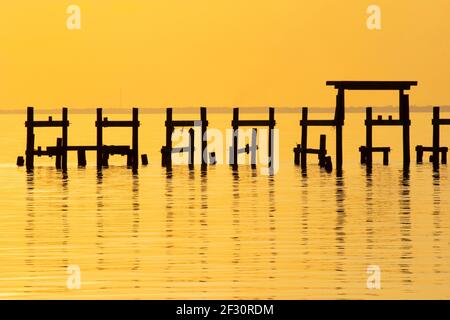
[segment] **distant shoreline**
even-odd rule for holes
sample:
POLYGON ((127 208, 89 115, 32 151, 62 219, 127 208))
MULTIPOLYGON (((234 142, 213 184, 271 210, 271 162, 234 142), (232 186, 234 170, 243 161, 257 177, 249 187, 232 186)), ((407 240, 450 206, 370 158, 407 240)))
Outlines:
MULTIPOLYGON (((232 107, 208 107, 208 113, 215 114, 221 114, 232 113, 232 107)), ((72 114, 95 114, 97 108, 69 108, 69 112, 72 114)), ((130 108, 104 107, 103 110, 110 114, 127 114, 130 112, 130 108)), ((242 112, 247 113, 267 113, 267 107, 239 107, 242 112)), ((139 111, 142 114, 161 114, 165 113, 165 108, 149 108, 141 107, 139 111)), ((174 107, 178 113, 185 114, 195 114, 199 112, 199 107, 174 107)), ((425 113, 432 112, 433 106, 411 106, 410 111, 416 113, 425 113)), ((288 107, 275 107, 277 113, 301 113, 301 107, 296 108, 288 107)), ((393 112, 392 113, 398 112, 398 107, 388 106, 382 107, 373 107, 374 112, 385 113, 393 112)), ((35 113, 40 114, 56 113, 61 111, 61 108, 35 108, 35 113)), ((312 113, 334 113, 334 108, 309 107, 309 111, 312 113)), ((0 114, 26 114, 26 108, 22 109, 8 109, 0 110, 0 114)), ((346 113, 364 113, 366 107, 346 107, 346 113)), ((450 112, 450 106, 441 106, 441 112, 450 112)))

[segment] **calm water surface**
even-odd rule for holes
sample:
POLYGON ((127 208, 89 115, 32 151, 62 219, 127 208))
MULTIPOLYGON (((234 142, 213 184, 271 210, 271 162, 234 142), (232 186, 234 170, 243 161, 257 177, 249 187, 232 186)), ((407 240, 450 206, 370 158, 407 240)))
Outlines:
MULTIPOLYGON (((225 299, 400 298, 450 298, 450 193, 449 168, 444 166, 434 175, 430 164, 412 165, 408 175, 401 168, 401 128, 375 130, 375 145, 392 147, 391 166, 384 167, 380 156, 376 155, 372 176, 359 163, 358 146, 364 144, 363 114, 348 114, 344 133, 345 141, 344 173, 342 177, 320 171, 313 156, 306 176, 293 164, 292 147, 300 141, 299 114, 278 114, 277 125, 280 130, 280 171, 271 178, 242 165, 236 174, 226 165, 211 167, 203 175, 198 166, 192 173, 184 166, 176 166, 170 176, 160 166, 159 150, 164 140, 164 115, 141 115, 140 152, 149 154, 151 164, 134 175, 124 166, 126 159, 112 157, 110 168, 99 175, 95 168, 94 154, 88 156, 88 168, 76 169, 76 154, 70 154, 70 167, 66 175, 53 168, 51 159, 36 158, 36 169, 30 174, 14 165, 16 156, 25 153, 24 115, 1 115, 0 125, 6 133, 0 139, 0 224, 0 299, 35 298, 225 299), (367 268, 370 264, 381 267, 381 290, 367 290, 367 268), (81 270, 81 290, 71 290, 66 287, 68 265, 78 265, 81 270)), ((70 115, 69 144, 95 144, 95 115, 70 115)), ((431 143, 431 127, 429 114, 413 114, 412 146, 431 143)), ((131 143, 129 130, 106 129, 106 144, 131 143)), ((311 146, 318 144, 319 134, 326 133, 329 138, 328 152, 334 156, 334 129, 312 129, 310 135, 311 146)), ((38 129, 37 145, 54 145, 58 130, 38 129)), ((209 117, 210 125, 223 130, 230 126, 231 114, 214 114, 209 117)), ((130 117, 128 115, 112 115, 110 119, 130 117)), ((316 114, 316 118, 328 118, 332 115, 316 114)), ((248 118, 267 117, 259 113, 248 118)), ((445 137, 443 144, 450 145, 445 137)))

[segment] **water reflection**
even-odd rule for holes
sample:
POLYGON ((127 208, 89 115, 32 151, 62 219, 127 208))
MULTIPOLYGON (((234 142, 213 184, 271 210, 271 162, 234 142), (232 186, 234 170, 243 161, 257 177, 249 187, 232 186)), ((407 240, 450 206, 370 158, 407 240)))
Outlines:
POLYGON ((234 271, 233 274, 232 283, 233 299, 238 299, 241 295, 240 289, 241 267, 240 268, 241 260, 241 234, 240 209, 241 205, 240 200, 240 180, 239 171, 233 169, 232 176, 232 200, 231 205, 232 219, 232 223, 233 233, 231 238, 232 242, 232 263, 234 271))
POLYGON ((400 261, 399 266, 402 277, 402 281, 405 291, 410 291, 412 284, 412 275, 411 266, 412 252, 411 229, 411 196, 409 170, 403 170, 400 180, 400 191, 399 200, 400 204, 399 208, 400 226, 400 234, 401 238, 400 245, 400 261))
POLYGON ((345 194, 345 189, 343 172, 340 172, 336 178, 336 189, 335 193, 336 199, 336 225, 335 229, 336 249, 336 265, 335 269, 336 273, 336 282, 337 280, 336 289, 338 296, 346 296, 346 291, 343 285, 346 281, 346 272, 345 268, 346 254, 345 250, 346 248, 346 238, 345 225, 346 221, 345 194))
MULTIPOLYGON (((442 236, 441 205, 441 181, 440 176, 438 171, 433 174, 433 230, 433 253, 435 257, 433 267, 433 272, 438 274, 442 272, 442 262, 443 258, 442 251, 442 236)), ((441 285, 440 281, 437 281, 436 284, 441 285)))

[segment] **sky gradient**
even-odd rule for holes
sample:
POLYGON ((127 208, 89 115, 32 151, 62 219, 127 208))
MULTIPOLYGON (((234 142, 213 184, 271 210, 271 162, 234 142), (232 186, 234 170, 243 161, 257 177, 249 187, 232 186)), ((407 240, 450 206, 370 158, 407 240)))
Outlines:
MULTIPOLYGON (((362 0, 335 1, 331 0, 300 1, 296 0, 188 0, 79 0, 65 1, 43 0, 16 0, 2 3, 0 11, 0 109, 25 108, 28 104, 39 108, 70 107, 155 107, 230 106, 329 107, 335 104, 334 90, 325 86, 326 80, 418 80, 420 85, 411 94, 411 105, 450 105, 450 18, 450 2, 446 0, 423 1, 391 0, 366 1, 362 0), (382 10, 382 29, 378 31, 367 30, 367 9, 370 4, 378 4, 382 10), (81 30, 70 30, 66 28, 67 6, 75 4, 81 8, 81 30)), ((348 105, 388 105, 397 103, 395 94, 350 95, 348 105)))

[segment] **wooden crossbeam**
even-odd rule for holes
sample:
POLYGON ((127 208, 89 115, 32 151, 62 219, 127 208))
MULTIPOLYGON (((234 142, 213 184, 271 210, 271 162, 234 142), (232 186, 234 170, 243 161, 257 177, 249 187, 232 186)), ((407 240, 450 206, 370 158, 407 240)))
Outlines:
POLYGON ((261 126, 259 127, 268 126, 274 126, 276 125, 276 121, 274 119, 273 121, 267 120, 238 120, 237 122, 233 120, 231 123, 232 126, 254 126, 256 127, 261 126))
POLYGON ((368 124, 372 126, 404 126, 406 122, 407 125, 411 125, 411 120, 406 120, 408 121, 395 119, 391 120, 385 119, 378 120, 380 119, 373 119, 371 120, 369 119, 364 121, 367 126, 368 124))
POLYGON ((26 121, 25 123, 25 127, 62 127, 69 126, 69 121, 50 121, 44 120, 46 121, 26 121))

